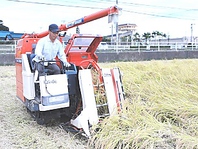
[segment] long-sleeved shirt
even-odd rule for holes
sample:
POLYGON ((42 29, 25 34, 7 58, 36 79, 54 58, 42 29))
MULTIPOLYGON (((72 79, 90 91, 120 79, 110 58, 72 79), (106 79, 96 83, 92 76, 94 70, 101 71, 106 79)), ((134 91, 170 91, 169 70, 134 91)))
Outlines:
POLYGON ((46 61, 47 60, 55 60, 55 57, 58 56, 58 57, 63 63, 67 62, 66 55, 65 55, 63 46, 59 40, 57 39, 53 42, 50 40, 49 35, 45 37, 40 39, 37 43, 36 47, 35 52, 36 55, 34 59, 36 62, 40 61, 40 57, 44 57, 46 61))

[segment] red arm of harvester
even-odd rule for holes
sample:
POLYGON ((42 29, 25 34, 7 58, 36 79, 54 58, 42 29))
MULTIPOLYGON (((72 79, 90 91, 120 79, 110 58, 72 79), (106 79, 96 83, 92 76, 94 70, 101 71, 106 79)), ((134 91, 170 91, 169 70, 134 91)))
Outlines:
POLYGON ((61 31, 65 31, 71 28, 87 23, 101 18, 112 14, 118 14, 118 10, 119 10, 117 6, 113 6, 109 8, 108 8, 92 14, 76 20, 71 22, 67 24, 61 24, 60 29, 61 31))
MULTIPOLYGON (((60 30, 62 31, 66 31, 71 28, 87 23, 101 18, 112 14, 118 14, 119 8, 116 6, 112 6, 112 7, 102 10, 87 16, 81 18, 74 21, 70 22, 66 24, 61 24, 59 27, 60 30)), ((25 34, 21 37, 24 38, 40 38, 44 37, 48 35, 48 31, 45 31, 45 32, 34 34, 25 34)))

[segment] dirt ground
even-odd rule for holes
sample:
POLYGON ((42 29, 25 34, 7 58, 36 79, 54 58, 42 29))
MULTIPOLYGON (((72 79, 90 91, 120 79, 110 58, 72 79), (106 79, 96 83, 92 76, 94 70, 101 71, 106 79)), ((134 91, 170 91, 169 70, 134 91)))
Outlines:
POLYGON ((15 70, 15 66, 0 66, 1 70, 0 77, 0 123, 1 121, 0 130, 0 149, 17 149, 21 148, 26 149, 65 149, 83 149, 87 148, 86 146, 86 142, 82 140, 77 139, 71 134, 62 129, 58 126, 42 126, 37 124, 31 117, 27 112, 23 104, 20 100, 16 98, 16 87, 15 70))

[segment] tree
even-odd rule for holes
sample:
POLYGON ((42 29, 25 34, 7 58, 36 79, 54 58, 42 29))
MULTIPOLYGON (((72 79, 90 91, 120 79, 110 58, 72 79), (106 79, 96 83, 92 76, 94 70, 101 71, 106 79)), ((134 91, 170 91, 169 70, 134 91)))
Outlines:
POLYGON ((102 42, 109 42, 110 44, 111 40, 112 39, 107 38, 109 37, 103 36, 102 42))
POLYGON ((139 42, 140 42, 141 38, 139 33, 136 32, 134 35, 134 36, 133 40, 139 42))
POLYGON ((121 42, 127 42, 128 36, 124 36, 120 38, 121 42))
POLYGON ((160 40, 159 38, 162 37, 162 38, 166 38, 167 37, 166 34, 163 33, 158 31, 153 31, 152 34, 152 38, 156 38, 155 39, 157 42, 157 38, 160 40))
POLYGON ((162 37, 166 38, 167 36, 164 32, 164 35, 162 32, 161 36, 162 34, 162 37))
POLYGON ((153 31, 152 33, 152 37, 156 39, 158 37, 162 36, 164 34, 161 32, 157 31, 153 31))
POLYGON ((152 36, 152 34, 148 32, 146 34, 145 32, 142 36, 144 41, 145 40, 147 44, 149 40, 152 36))
POLYGON ((155 38, 156 39, 158 32, 159 31, 153 31, 152 34, 152 38, 155 38))
POLYGON ((0 31, 9 31, 9 28, 8 27, 3 25, 3 21, 1 19, 0 21, 0 31))

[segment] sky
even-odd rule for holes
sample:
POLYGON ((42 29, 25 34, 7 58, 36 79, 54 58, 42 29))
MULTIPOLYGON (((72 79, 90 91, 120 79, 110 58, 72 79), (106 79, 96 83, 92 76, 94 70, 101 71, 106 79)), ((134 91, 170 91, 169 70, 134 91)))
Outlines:
MULTIPOLYGON (((196 0, 127 0, 1 0, 0 7, 0 20, 2 20, 4 25, 8 27, 10 31, 14 31, 16 33, 38 33, 49 30, 48 29, 49 24, 55 23, 58 25, 62 24, 66 24, 71 21, 79 19, 83 17, 99 11, 116 5, 122 9, 119 14, 118 24, 123 24, 127 23, 136 24, 138 29, 135 31, 141 34, 148 32, 158 31, 166 34, 171 38, 183 37, 185 36, 189 37, 193 35, 194 37, 198 37, 198 9, 196 0)), ((112 32, 112 23, 108 24, 108 17, 103 17, 105 18, 98 19, 80 26, 79 27, 81 33, 93 34, 110 35, 112 32)), ((75 33, 75 28, 67 30, 67 34, 71 34, 75 33)), ((113 33, 115 33, 115 24, 113 24, 113 33)))

